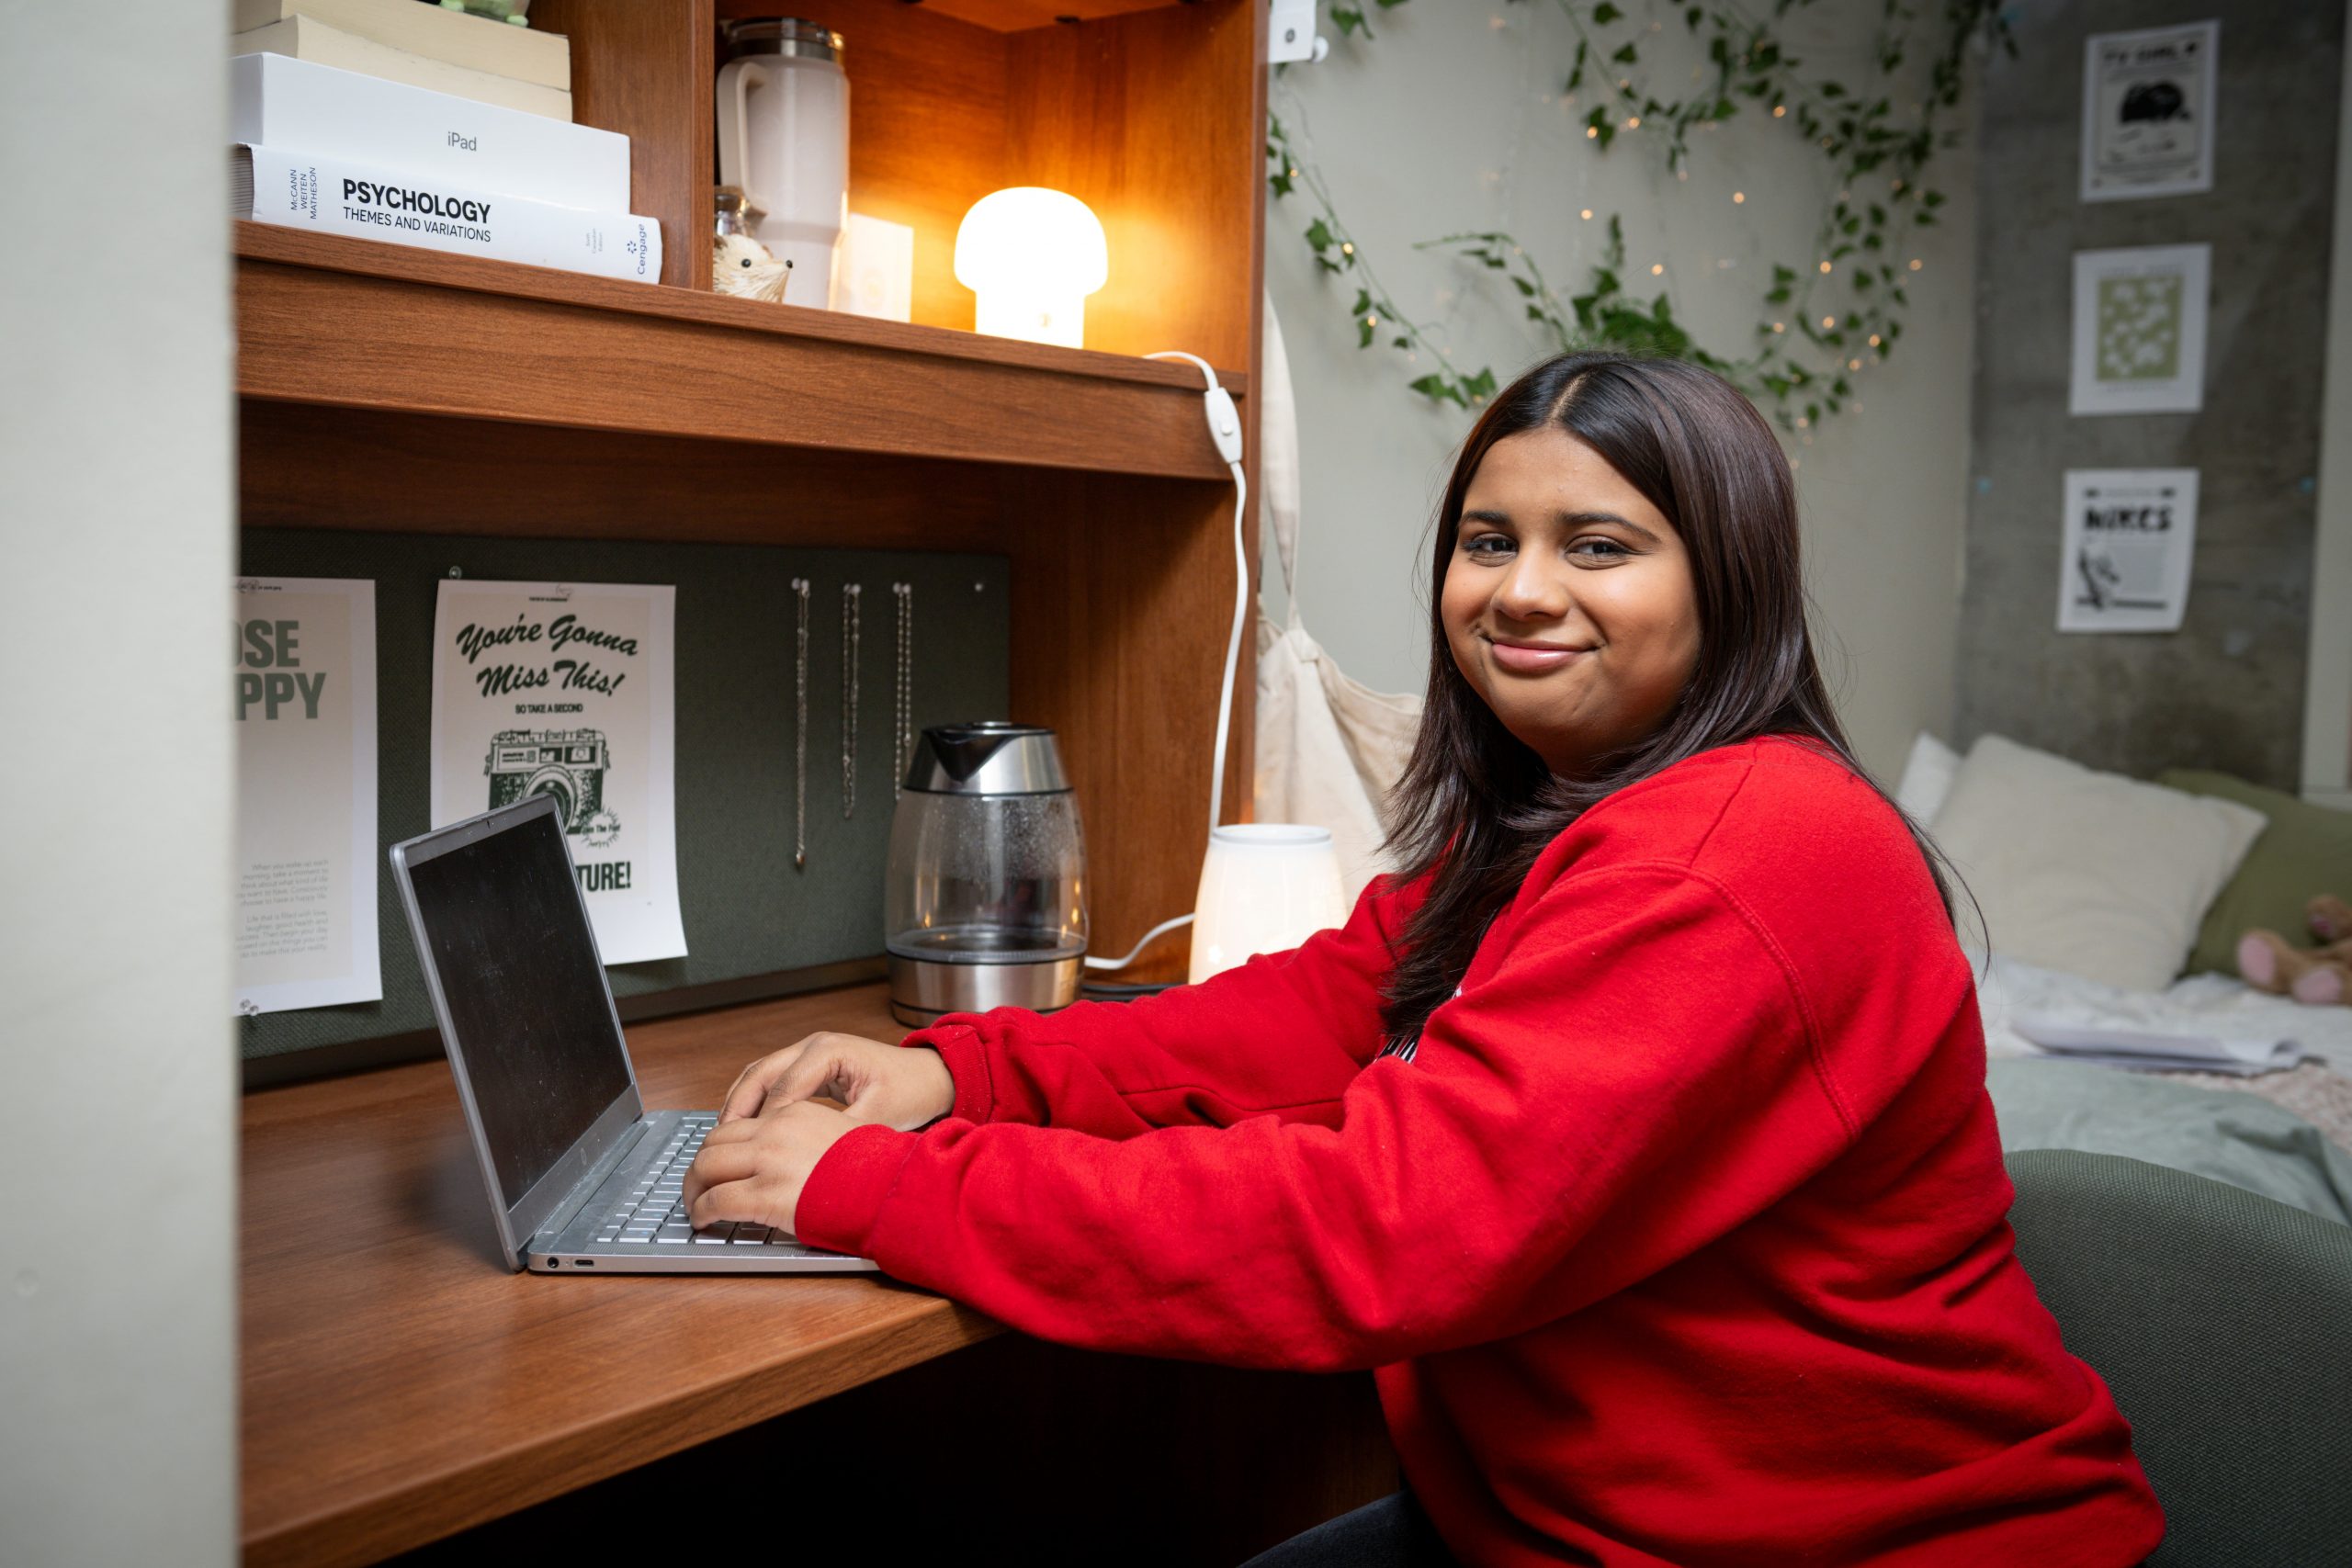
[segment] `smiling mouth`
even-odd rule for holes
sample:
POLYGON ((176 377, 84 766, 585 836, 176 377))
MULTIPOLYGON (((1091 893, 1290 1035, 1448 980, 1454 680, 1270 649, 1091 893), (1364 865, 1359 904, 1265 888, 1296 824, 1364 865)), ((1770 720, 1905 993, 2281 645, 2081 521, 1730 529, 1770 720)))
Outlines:
POLYGON ((1498 638, 1481 633, 1489 645, 1494 661, 1501 670, 1515 673, 1541 673, 1559 669, 1596 650, 1590 647, 1525 642, 1498 638))

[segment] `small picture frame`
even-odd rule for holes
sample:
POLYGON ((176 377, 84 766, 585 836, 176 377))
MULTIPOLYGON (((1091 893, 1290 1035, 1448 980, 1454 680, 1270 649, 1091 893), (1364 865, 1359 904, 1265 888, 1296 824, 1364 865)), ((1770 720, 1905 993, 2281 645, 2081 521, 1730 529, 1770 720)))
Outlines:
POLYGON ((2208 20, 2181 26, 2092 36, 2086 40, 2080 197, 2084 202, 2139 199, 2210 191, 2213 183, 2219 20, 2208 20))
POLYGON ((2069 412, 2076 416, 2196 412, 2201 408, 2209 307, 2211 245, 2198 244, 2077 252, 2074 258, 2074 311, 2069 412))
POLYGON ((2062 633, 2177 632, 2183 623, 2191 574, 2199 503, 2199 469, 2074 470, 2065 471, 2057 627, 2062 633))

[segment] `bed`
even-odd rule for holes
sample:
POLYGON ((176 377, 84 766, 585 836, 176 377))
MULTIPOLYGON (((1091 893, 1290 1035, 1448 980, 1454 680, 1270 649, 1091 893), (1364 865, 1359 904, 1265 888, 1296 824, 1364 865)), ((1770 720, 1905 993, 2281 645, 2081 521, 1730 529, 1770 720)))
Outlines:
POLYGON ((2250 927, 2267 927, 2305 944, 2303 900, 2313 892, 2352 892, 2352 818, 2216 773, 2176 773, 2151 783, 2101 773, 1993 735, 1980 739, 1964 758, 1922 734, 1896 792, 1897 802, 1926 827, 1960 876, 1962 939, 1972 944, 1988 1055, 1988 1079, 2007 1149, 2061 1148, 2126 1156, 2230 1182, 2336 1222, 2352 1224, 2352 1006, 2311 1007, 2254 989, 2233 975, 2236 941, 2250 927), (2046 1050, 2055 1041, 2088 1041, 2225 1043, 2233 1071, 2128 1071, 2046 1050))

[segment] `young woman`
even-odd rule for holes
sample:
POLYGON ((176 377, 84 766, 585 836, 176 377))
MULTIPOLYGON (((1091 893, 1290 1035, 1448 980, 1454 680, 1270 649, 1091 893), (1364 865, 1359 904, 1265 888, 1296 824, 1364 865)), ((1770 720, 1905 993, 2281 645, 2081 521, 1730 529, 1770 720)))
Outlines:
POLYGON ((2136 1564, 2159 1543, 2163 1520, 2103 1383, 2068 1354, 2016 1258, 1973 992, 1931 855, 1848 751, 1807 641, 1792 481, 1770 428, 1727 384, 1690 365, 1575 354, 1529 372, 1483 414, 1458 459, 1436 531, 1429 708, 1393 811, 1400 873, 1369 889, 1344 929, 1148 1002, 950 1018, 896 1046, 823 1033, 751 1065, 686 1184, 696 1224, 753 1220, 854 1253, 1041 1337, 1083 1347, 1286 1369, 1373 1368, 1412 1495, 1299 1538, 1270 1562, 2136 1564))

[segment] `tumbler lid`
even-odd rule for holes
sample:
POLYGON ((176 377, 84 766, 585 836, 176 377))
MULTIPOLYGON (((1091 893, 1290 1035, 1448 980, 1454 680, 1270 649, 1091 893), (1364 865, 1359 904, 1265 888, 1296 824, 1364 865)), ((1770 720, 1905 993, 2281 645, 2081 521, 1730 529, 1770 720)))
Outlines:
POLYGON ((991 720, 943 725, 925 728, 916 743, 903 787, 916 793, 977 795, 1006 795, 1069 793, 1070 787, 1062 767, 1053 729, 991 720))
POLYGON ((844 43, 840 34, 818 23, 801 18, 777 17, 732 19, 720 23, 721 63, 744 56, 772 54, 838 62, 844 43))

